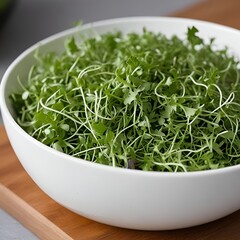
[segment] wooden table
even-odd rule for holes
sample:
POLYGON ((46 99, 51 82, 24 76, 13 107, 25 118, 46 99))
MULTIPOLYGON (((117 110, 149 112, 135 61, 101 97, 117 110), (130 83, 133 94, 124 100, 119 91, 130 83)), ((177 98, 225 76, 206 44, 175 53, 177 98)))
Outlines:
MULTIPOLYGON (((229 216, 214 222, 196 227, 186 229, 170 231, 159 231, 153 232, 129 230, 109 226, 95 222, 75 214, 62 207, 51 199, 40 190, 23 169, 13 151, 10 145, 3 127, 0 127, 0 206, 12 215, 33 232, 40 238, 46 240, 67 240, 73 239, 77 240, 84 239, 103 239, 107 240, 112 239, 138 239, 145 240, 149 239, 174 240, 186 240, 190 239, 199 240, 226 240, 236 240, 240 239, 240 210, 229 216)), ((226 25, 240 29, 240 0, 209 0, 190 7, 180 12, 171 15, 174 16, 192 18, 210 21, 226 25)))
POLYGON ((240 1, 238 0, 206 0, 192 6, 179 12, 177 12, 170 15, 172 16, 190 18, 198 19, 202 20, 209 21, 221 24, 235 28, 240 29, 240 1))

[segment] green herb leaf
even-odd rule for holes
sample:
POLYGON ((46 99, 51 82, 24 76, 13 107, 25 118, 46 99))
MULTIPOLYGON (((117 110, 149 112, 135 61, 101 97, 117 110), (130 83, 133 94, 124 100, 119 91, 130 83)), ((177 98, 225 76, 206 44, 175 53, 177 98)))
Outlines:
POLYGON ((67 43, 67 52, 68 50, 70 54, 73 54, 78 52, 79 50, 79 49, 75 42, 75 40, 73 37, 69 39, 67 43))
POLYGON ((194 27, 189 27, 187 33, 187 38, 191 45, 194 46, 198 45, 203 43, 203 40, 198 36, 197 35, 198 31, 199 32, 197 28, 193 26, 194 27))

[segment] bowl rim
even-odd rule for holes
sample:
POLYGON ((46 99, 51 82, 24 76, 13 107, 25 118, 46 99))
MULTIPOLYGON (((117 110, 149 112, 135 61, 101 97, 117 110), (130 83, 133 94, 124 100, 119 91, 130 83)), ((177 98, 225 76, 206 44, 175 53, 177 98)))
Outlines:
POLYGON ((2 114, 7 120, 11 126, 15 128, 15 130, 19 132, 19 134, 36 145, 41 149, 57 156, 67 161, 71 161, 76 163, 87 167, 96 168, 100 170, 111 171, 115 171, 121 174, 131 174, 143 176, 160 176, 158 177, 167 176, 176 177, 207 176, 215 174, 223 174, 234 171, 240 171, 240 164, 217 169, 202 170, 185 172, 168 172, 150 171, 146 171, 134 169, 128 169, 120 167, 114 167, 110 165, 105 165, 86 160, 72 156, 62 152, 56 150, 42 143, 31 136, 20 127, 11 114, 7 106, 5 98, 5 89, 7 85, 7 81, 10 74, 15 67, 29 54, 41 46, 63 37, 67 35, 76 33, 91 28, 104 26, 121 23, 127 23, 131 22, 133 23, 145 21, 146 22, 156 21, 179 22, 191 22, 192 26, 195 23, 216 27, 228 32, 234 32, 240 35, 240 31, 234 28, 211 22, 206 21, 187 18, 173 17, 149 16, 140 16, 136 17, 126 17, 109 19, 97 21, 78 26, 59 32, 41 40, 31 46, 24 51, 9 65, 2 78, 2 81, 0 85, 0 106, 2 114))

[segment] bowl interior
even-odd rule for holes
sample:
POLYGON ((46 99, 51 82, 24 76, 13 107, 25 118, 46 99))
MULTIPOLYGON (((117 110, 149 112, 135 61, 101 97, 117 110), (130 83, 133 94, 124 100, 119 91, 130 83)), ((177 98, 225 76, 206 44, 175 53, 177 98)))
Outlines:
POLYGON ((65 41, 73 35, 77 41, 81 41, 83 38, 96 36, 108 32, 120 30, 125 34, 129 32, 135 32, 140 33, 144 27, 153 32, 161 32, 167 36, 178 35, 181 39, 185 37, 188 27, 195 26, 199 31, 199 36, 208 42, 211 38, 215 38, 215 44, 217 48, 223 48, 227 46, 231 53, 232 53, 239 58, 240 54, 239 41, 240 43, 240 32, 237 30, 212 23, 189 19, 162 17, 135 17, 131 18, 127 18, 106 20, 73 28, 57 34, 37 43, 33 46, 21 54, 10 66, 3 77, 1 89, 1 106, 2 110, 9 120, 14 120, 14 112, 9 99, 9 95, 20 88, 19 84, 17 80, 19 78, 23 83, 27 81, 29 70, 36 60, 34 58, 35 51, 39 51, 40 53, 53 52, 61 53, 64 49, 65 41))

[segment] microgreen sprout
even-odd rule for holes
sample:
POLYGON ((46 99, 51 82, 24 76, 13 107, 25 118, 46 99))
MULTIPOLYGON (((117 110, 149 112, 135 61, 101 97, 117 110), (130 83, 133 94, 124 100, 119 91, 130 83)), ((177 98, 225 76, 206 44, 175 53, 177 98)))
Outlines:
POLYGON ((176 36, 168 38, 160 33, 153 33, 144 28, 141 34, 131 33, 124 35, 120 32, 107 33, 95 38, 85 39, 81 42, 77 42, 73 37, 66 42, 66 51, 61 54, 49 53, 41 55, 40 50, 36 52, 35 56, 38 62, 29 70, 28 79, 18 79, 22 91, 14 93, 10 96, 17 115, 17 121, 23 129, 35 138, 47 145, 72 156, 102 164, 118 167, 148 171, 168 171, 172 172, 185 171, 195 171, 222 168, 240 163, 240 131, 239 127, 240 115, 240 74, 239 61, 228 53, 227 49, 216 50, 214 39, 207 43, 197 35, 198 30, 194 27, 187 29, 186 39, 182 40, 176 36))

